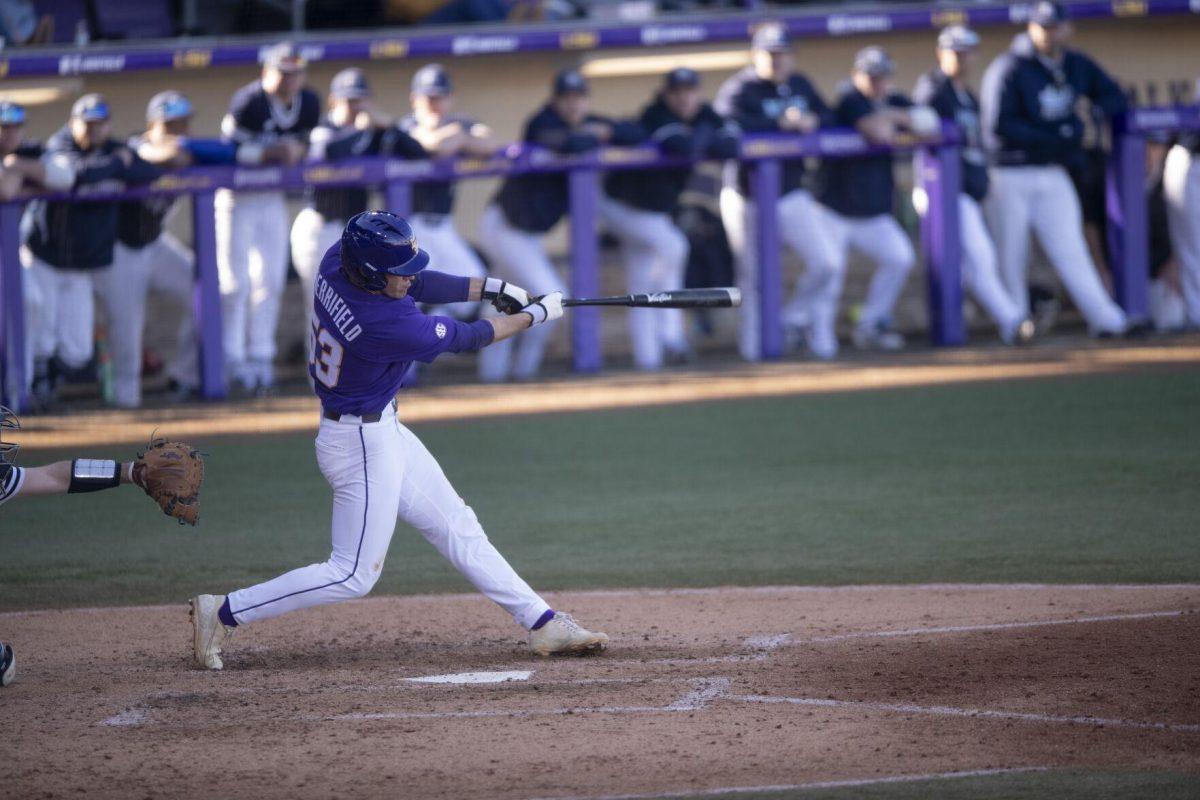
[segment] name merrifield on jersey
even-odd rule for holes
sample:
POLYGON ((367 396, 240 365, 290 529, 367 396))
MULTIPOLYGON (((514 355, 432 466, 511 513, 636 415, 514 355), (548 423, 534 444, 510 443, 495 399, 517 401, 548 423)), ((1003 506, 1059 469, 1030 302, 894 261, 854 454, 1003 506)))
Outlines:
POLYGON ((315 286, 315 297, 329 315, 332 323, 339 331, 347 342, 353 342, 362 332, 362 327, 356 323, 352 312, 344 300, 326 281, 323 275, 318 275, 315 286))

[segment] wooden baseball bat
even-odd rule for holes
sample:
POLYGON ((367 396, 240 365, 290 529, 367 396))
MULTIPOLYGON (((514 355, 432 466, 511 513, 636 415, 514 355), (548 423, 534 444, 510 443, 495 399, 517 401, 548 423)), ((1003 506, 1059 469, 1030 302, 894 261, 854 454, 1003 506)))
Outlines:
POLYGON ((721 308, 738 307, 741 303, 741 294, 739 288, 725 288, 686 289, 672 290, 646 294, 639 294, 594 298, 571 298, 563 300, 563 307, 590 306, 617 306, 655 308, 721 308))

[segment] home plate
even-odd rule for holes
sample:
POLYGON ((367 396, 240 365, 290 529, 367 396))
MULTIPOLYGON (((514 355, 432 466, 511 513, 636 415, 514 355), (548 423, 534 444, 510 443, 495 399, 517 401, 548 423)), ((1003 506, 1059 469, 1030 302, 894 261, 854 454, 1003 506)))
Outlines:
POLYGON ((407 678, 403 680, 411 682, 437 684, 484 684, 501 683, 511 681, 524 681, 529 679, 534 671, 486 671, 484 672, 470 672, 407 678))

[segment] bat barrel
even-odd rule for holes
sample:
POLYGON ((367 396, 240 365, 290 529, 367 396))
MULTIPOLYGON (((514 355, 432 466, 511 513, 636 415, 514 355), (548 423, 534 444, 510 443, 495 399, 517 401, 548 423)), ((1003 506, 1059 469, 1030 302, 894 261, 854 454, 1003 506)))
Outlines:
POLYGON ((741 290, 731 287, 724 288, 684 289, 642 294, 596 298, 584 298, 564 299, 563 303, 564 307, 588 306, 618 306, 656 308, 727 308, 741 306, 741 290))

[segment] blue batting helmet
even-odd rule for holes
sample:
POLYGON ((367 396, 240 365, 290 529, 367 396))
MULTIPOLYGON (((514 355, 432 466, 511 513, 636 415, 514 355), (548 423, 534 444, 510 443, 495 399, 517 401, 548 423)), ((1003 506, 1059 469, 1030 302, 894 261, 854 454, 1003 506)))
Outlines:
POLYGON ((342 267, 353 282, 361 288, 376 292, 382 291, 386 284, 387 275, 412 276, 424 269, 430 262, 429 254, 417 246, 414 231, 405 219, 386 211, 368 211, 357 214, 349 220, 341 238, 342 267))

